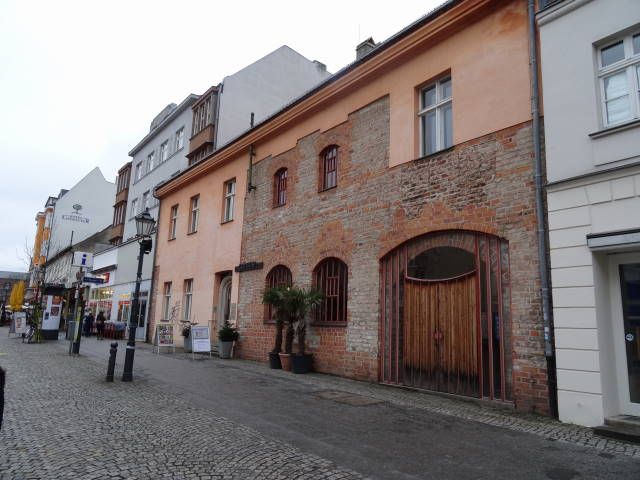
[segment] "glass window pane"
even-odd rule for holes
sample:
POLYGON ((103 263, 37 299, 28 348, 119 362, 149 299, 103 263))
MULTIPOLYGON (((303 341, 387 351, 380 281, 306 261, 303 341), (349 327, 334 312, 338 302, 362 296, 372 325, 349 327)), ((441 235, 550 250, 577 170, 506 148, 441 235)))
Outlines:
POLYGON ((625 71, 609 76, 604 79, 605 96, 605 100, 609 100, 617 98, 622 96, 628 94, 627 77, 626 71, 625 71))
POLYGON ((633 36, 632 42, 633 44, 633 48, 634 54, 640 54, 640 34, 633 36))
POLYGON ((436 90, 435 86, 433 86, 422 90, 421 108, 425 108, 436 104, 436 90))
POLYGON ((443 135, 443 148, 447 148, 453 146, 452 137, 452 104, 450 103, 442 108, 443 135))
POLYGON ((629 99, 629 96, 624 96, 607 102, 606 104, 607 122, 610 124, 617 123, 631 118, 631 107, 629 99))
POLYGON ((437 147, 436 146, 436 111, 431 111, 421 117, 422 136, 423 146, 423 155, 427 155, 435 152, 437 147))
POLYGON ((615 44, 605 48, 601 49, 601 58, 602 68, 612 64, 624 59, 624 50, 623 41, 620 41, 615 44))
POLYGON ((451 78, 444 80, 441 83, 441 99, 443 100, 451 97, 452 95, 452 89, 451 78))

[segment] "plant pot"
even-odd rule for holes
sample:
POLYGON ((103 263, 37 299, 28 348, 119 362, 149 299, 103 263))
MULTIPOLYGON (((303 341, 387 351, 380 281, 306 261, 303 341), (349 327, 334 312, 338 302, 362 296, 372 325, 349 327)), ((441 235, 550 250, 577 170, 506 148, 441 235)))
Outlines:
POLYGON ((184 339, 184 343, 183 348, 184 346, 184 352, 189 353, 192 351, 192 343, 190 335, 189 337, 183 337, 184 339))
POLYGON ((282 369, 286 371, 291 371, 291 354, 283 353, 278 353, 281 364, 282 369))
POLYGON ((233 341, 219 341, 219 358, 224 359, 228 359, 232 358, 232 353, 233 341))
POLYGON ((313 358, 313 354, 305 354, 303 355, 295 354, 291 356, 291 372, 298 374, 302 374, 307 373, 312 371, 313 358))
POLYGON ((269 358, 270 368, 273 369, 281 369, 282 365, 280 360, 279 353, 269 352, 269 358))

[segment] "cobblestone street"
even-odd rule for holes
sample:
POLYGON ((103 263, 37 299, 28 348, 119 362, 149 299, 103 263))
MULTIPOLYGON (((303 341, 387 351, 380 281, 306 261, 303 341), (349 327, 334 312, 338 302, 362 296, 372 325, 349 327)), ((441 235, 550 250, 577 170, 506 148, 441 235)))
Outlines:
POLYGON ((109 341, 83 340, 80 358, 69 357, 65 341, 34 345, 22 344, 18 338, 7 338, 7 328, 0 329, 0 365, 7 369, 5 417, 0 437, 0 479, 194 478, 249 479, 453 478, 457 479, 512 478, 553 479, 640 478, 640 446, 598 438, 587 429, 473 403, 315 374, 301 376, 268 369, 265 365, 235 360, 193 359, 182 353, 154 355, 147 345, 137 348, 133 383, 122 383, 119 378, 124 356, 124 342, 120 341, 115 383, 104 382, 109 341))

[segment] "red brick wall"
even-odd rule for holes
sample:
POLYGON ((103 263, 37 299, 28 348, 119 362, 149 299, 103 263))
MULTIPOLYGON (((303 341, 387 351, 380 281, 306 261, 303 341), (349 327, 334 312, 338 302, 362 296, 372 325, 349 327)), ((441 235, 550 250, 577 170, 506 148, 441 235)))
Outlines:
POLYGON ((275 326, 263 322, 264 308, 260 301, 266 275, 274 265, 283 264, 291 270, 295 285, 310 286, 313 268, 321 260, 330 256, 339 258, 349 266, 347 327, 311 327, 308 336, 309 350, 314 353, 316 370, 362 380, 377 381, 379 377, 379 261, 385 254, 407 240, 429 232, 447 229, 463 229, 489 233, 506 239, 509 243, 512 296, 513 397, 518 409, 545 413, 549 411, 540 309, 531 128, 528 122, 456 146, 442 153, 389 169, 389 100, 385 97, 351 114, 346 122, 324 132, 316 132, 299 140, 295 148, 276 157, 263 160, 255 165, 253 179, 257 189, 247 195, 244 214, 242 262, 263 261, 265 269, 241 273, 238 316, 241 333, 240 352, 244 358, 267 361, 267 353, 273 346, 275 326), (318 193, 318 155, 329 144, 339 145, 338 188, 318 193), (288 167, 287 205, 272 209, 273 174, 282 167, 288 167))

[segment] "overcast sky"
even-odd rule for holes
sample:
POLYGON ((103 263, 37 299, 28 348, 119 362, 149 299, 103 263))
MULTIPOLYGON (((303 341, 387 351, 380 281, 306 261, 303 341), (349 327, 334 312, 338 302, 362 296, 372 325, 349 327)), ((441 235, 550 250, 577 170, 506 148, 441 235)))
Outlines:
POLYGON ((24 249, 32 246, 35 232, 35 214, 42 209, 48 196, 70 188, 97 164, 109 181, 114 181, 118 168, 129 160, 127 153, 148 131, 150 121, 170 102, 178 103, 189 93, 203 93, 207 88, 284 44, 310 59, 322 61, 332 73, 354 60, 356 44, 370 36, 378 43, 438 6, 443 0, 362 1, 328 0, 318 3, 298 1, 159 1, 126 0, 96 1, 58 1, 0 0, 0 204, 2 215, 0 235, 0 270, 27 271, 24 249))

